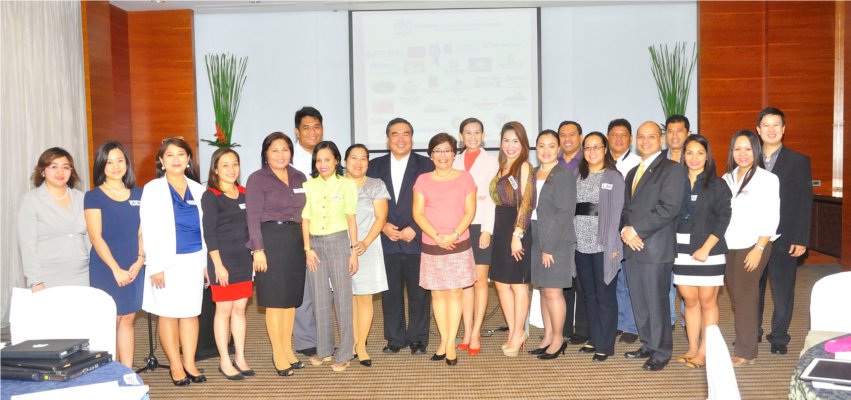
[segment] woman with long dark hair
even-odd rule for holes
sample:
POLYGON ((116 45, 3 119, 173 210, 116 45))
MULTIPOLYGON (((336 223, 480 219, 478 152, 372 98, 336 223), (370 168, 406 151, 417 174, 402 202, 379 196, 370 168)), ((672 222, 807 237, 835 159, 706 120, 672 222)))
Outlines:
POLYGON ((686 191, 678 218, 677 237, 677 257, 674 263, 674 282, 684 300, 685 306, 684 316, 689 344, 689 351, 676 359, 691 368, 702 368, 705 363, 705 330, 708 325, 718 325, 719 316, 717 299, 720 288, 724 282, 727 247, 723 237, 731 218, 730 191, 725 182, 716 175, 715 163, 711 155, 708 141, 701 135, 691 135, 685 141, 683 148, 683 159, 687 174, 686 191))
POLYGON ((281 132, 273 132, 264 139, 261 151, 261 168, 250 175, 246 186, 246 206, 249 236, 249 248, 251 252, 257 290, 256 296, 258 306, 266 307, 265 323, 272 348, 274 368, 279 376, 290 376, 294 374, 294 370, 304 368, 304 363, 298 360, 293 352, 292 343, 295 309, 302 304, 305 281, 305 256, 301 228, 301 213, 305 203, 304 175, 291 165, 293 146, 291 139, 281 132))
POLYGON ((246 326, 245 312, 248 299, 253 294, 251 254, 245 245, 249 240, 245 196, 246 189, 239 185, 240 161, 238 153, 231 148, 220 148, 213 153, 207 180, 208 189, 201 198, 203 212, 204 238, 208 250, 207 269, 213 301, 217 304, 213 325, 215 341, 220 355, 219 372, 230 380, 239 380, 255 374, 245 360, 245 348, 246 326), (235 352, 235 360, 231 361, 227 345, 232 334, 235 352))
POLYGON ((754 364, 758 351, 757 345, 759 281, 769 258, 771 243, 777 237, 776 233, 779 222, 779 182, 776 176, 762 168, 763 160, 760 141, 754 131, 742 130, 733 134, 728 155, 727 172, 723 178, 732 192, 732 216, 724 236, 729 250, 726 259, 725 278, 734 312, 736 334, 733 361, 734 366, 754 364))
POLYGON ((578 165, 579 178, 576 183, 577 196, 574 217, 577 245, 575 256, 577 268, 577 276, 584 290, 585 301, 589 324, 589 342, 579 350, 583 353, 594 353, 591 361, 602 362, 614 353, 618 313, 617 290, 617 275, 620 270, 623 251, 619 231, 620 218, 624 202, 624 181, 611 154, 606 136, 599 132, 591 132, 583 139, 580 150, 584 154, 578 165))
POLYGON ((525 326, 529 308, 529 291, 528 284, 531 280, 531 257, 525 253, 531 249, 532 234, 528 230, 531 215, 535 205, 535 178, 528 160, 529 144, 525 128, 517 121, 505 123, 500 132, 499 170, 496 176, 490 181, 489 192, 496 206, 493 239, 493 247, 490 277, 495 283, 501 307, 509 329, 507 341, 502 345, 505 356, 516 357, 528 337, 525 326))
POLYGON ((158 329, 160 340, 169 362, 171 378, 175 386, 187 386, 190 382, 199 383, 207 379, 196 366, 195 357, 199 328, 198 316, 201 311, 206 250, 203 240, 202 211, 199 203, 205 188, 198 183, 198 175, 192 150, 188 143, 180 137, 172 137, 163 140, 156 156, 156 178, 145 185, 141 200, 140 217, 146 260, 146 278, 143 297, 143 309, 159 317, 158 329))
POLYGON ((140 225, 140 208, 142 189, 135 187, 135 176, 130 158, 123 145, 115 141, 107 141, 96 150, 93 171, 95 188, 85 194, 84 204, 88 233, 93 245, 90 256, 89 279, 91 286, 103 290, 112 296, 117 306, 116 327, 116 360, 128 367, 132 367, 134 351, 134 326, 136 311, 141 310, 144 279, 136 279, 140 273, 144 276, 145 255, 139 250, 143 249, 140 225))

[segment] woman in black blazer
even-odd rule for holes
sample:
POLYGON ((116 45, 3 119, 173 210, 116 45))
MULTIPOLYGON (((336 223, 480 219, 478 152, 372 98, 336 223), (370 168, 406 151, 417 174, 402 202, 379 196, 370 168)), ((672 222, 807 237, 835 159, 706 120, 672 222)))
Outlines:
POLYGON ((710 325, 717 325, 719 318, 717 300, 719 289, 724 283, 725 255, 727 251, 724 235, 731 219, 731 193, 725 182, 717 176, 715 167, 706 138, 699 135, 692 135, 686 139, 684 147, 684 162, 687 172, 685 192, 677 223, 677 257, 674 264, 674 281, 685 303, 685 318, 689 347, 689 352, 675 359, 692 368, 702 368, 705 363, 705 328, 710 325))

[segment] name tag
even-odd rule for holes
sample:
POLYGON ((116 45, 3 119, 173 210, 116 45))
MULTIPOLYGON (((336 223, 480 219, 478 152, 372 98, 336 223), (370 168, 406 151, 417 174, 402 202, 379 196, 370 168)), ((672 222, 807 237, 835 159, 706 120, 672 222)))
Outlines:
POLYGON ((511 185, 514 190, 517 190, 518 188, 518 184, 516 180, 513 176, 510 176, 508 179, 509 184, 511 185))
POLYGON ((609 183, 602 183, 601 188, 605 190, 613 190, 613 185, 609 183))
POLYGON ((141 205, 141 201, 139 200, 129 200, 129 204, 132 206, 137 206, 137 207, 141 205))
POLYGON ((698 195, 691 195, 691 201, 693 202, 697 201, 698 197, 698 195))
POLYGON ((246 205, 245 203, 241 203, 240 205, 239 203, 239 208, 244 210, 245 208, 246 210, 246 205))
POLYGON ((196 201, 194 200, 187 200, 187 204, 192 205, 197 205, 196 201))
POLYGON ((304 188, 297 188, 292 191, 296 194, 303 194, 307 193, 306 189, 304 188))

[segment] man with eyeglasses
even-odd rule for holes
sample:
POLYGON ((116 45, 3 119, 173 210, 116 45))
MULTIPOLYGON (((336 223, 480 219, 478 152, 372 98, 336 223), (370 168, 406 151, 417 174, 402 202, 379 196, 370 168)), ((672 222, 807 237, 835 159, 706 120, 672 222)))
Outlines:
POLYGON ((384 334, 387 344, 383 349, 384 354, 398 353, 402 347, 409 346, 412 354, 418 355, 425 354, 429 337, 430 307, 430 292, 419 285, 421 245, 422 232, 412 218, 413 186, 418 176, 434 170, 434 163, 428 158, 412 152, 413 140, 413 126, 404 118, 395 118, 388 123, 386 130, 387 142, 390 153, 370 161, 367 176, 384 181, 391 196, 388 206, 387 222, 382 230, 381 239, 388 284, 388 290, 381 293, 384 322, 384 334), (405 314, 405 289, 408 293, 408 322, 406 327, 405 314))
MULTIPOLYGON (((307 177, 311 177, 312 167, 312 157, 313 151, 317 144, 323 140, 322 114, 314 107, 306 106, 296 111, 294 119, 295 127, 294 131, 297 141, 295 145, 291 164, 307 177)), ((306 279, 302 305, 296 309, 295 323, 293 332, 294 346, 297 352, 309 357, 316 355, 316 322, 313 307, 312 296, 309 284, 306 279)))
MULTIPOLYGON (((627 120, 620 117, 609 122, 607 130, 607 138, 612 156, 615 160, 618 171, 625 177, 630 170, 639 164, 640 158, 631 151, 631 123, 627 120)), ((618 319, 617 328, 621 333, 619 342, 632 345, 638 338, 638 331, 636 325, 628 286, 626 280, 626 265, 622 262, 620 272, 617 277, 617 283, 618 319)))

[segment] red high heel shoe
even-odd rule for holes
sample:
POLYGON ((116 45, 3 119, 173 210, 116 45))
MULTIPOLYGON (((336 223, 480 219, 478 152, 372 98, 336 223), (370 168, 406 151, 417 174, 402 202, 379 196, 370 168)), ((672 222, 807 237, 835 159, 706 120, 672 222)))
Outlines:
POLYGON ((475 348, 469 347, 468 350, 468 354, 471 355, 477 355, 480 353, 481 349, 481 347, 479 348, 475 348))
POLYGON ((470 349, 469 344, 470 343, 459 343, 457 346, 457 350, 468 350, 470 349))

